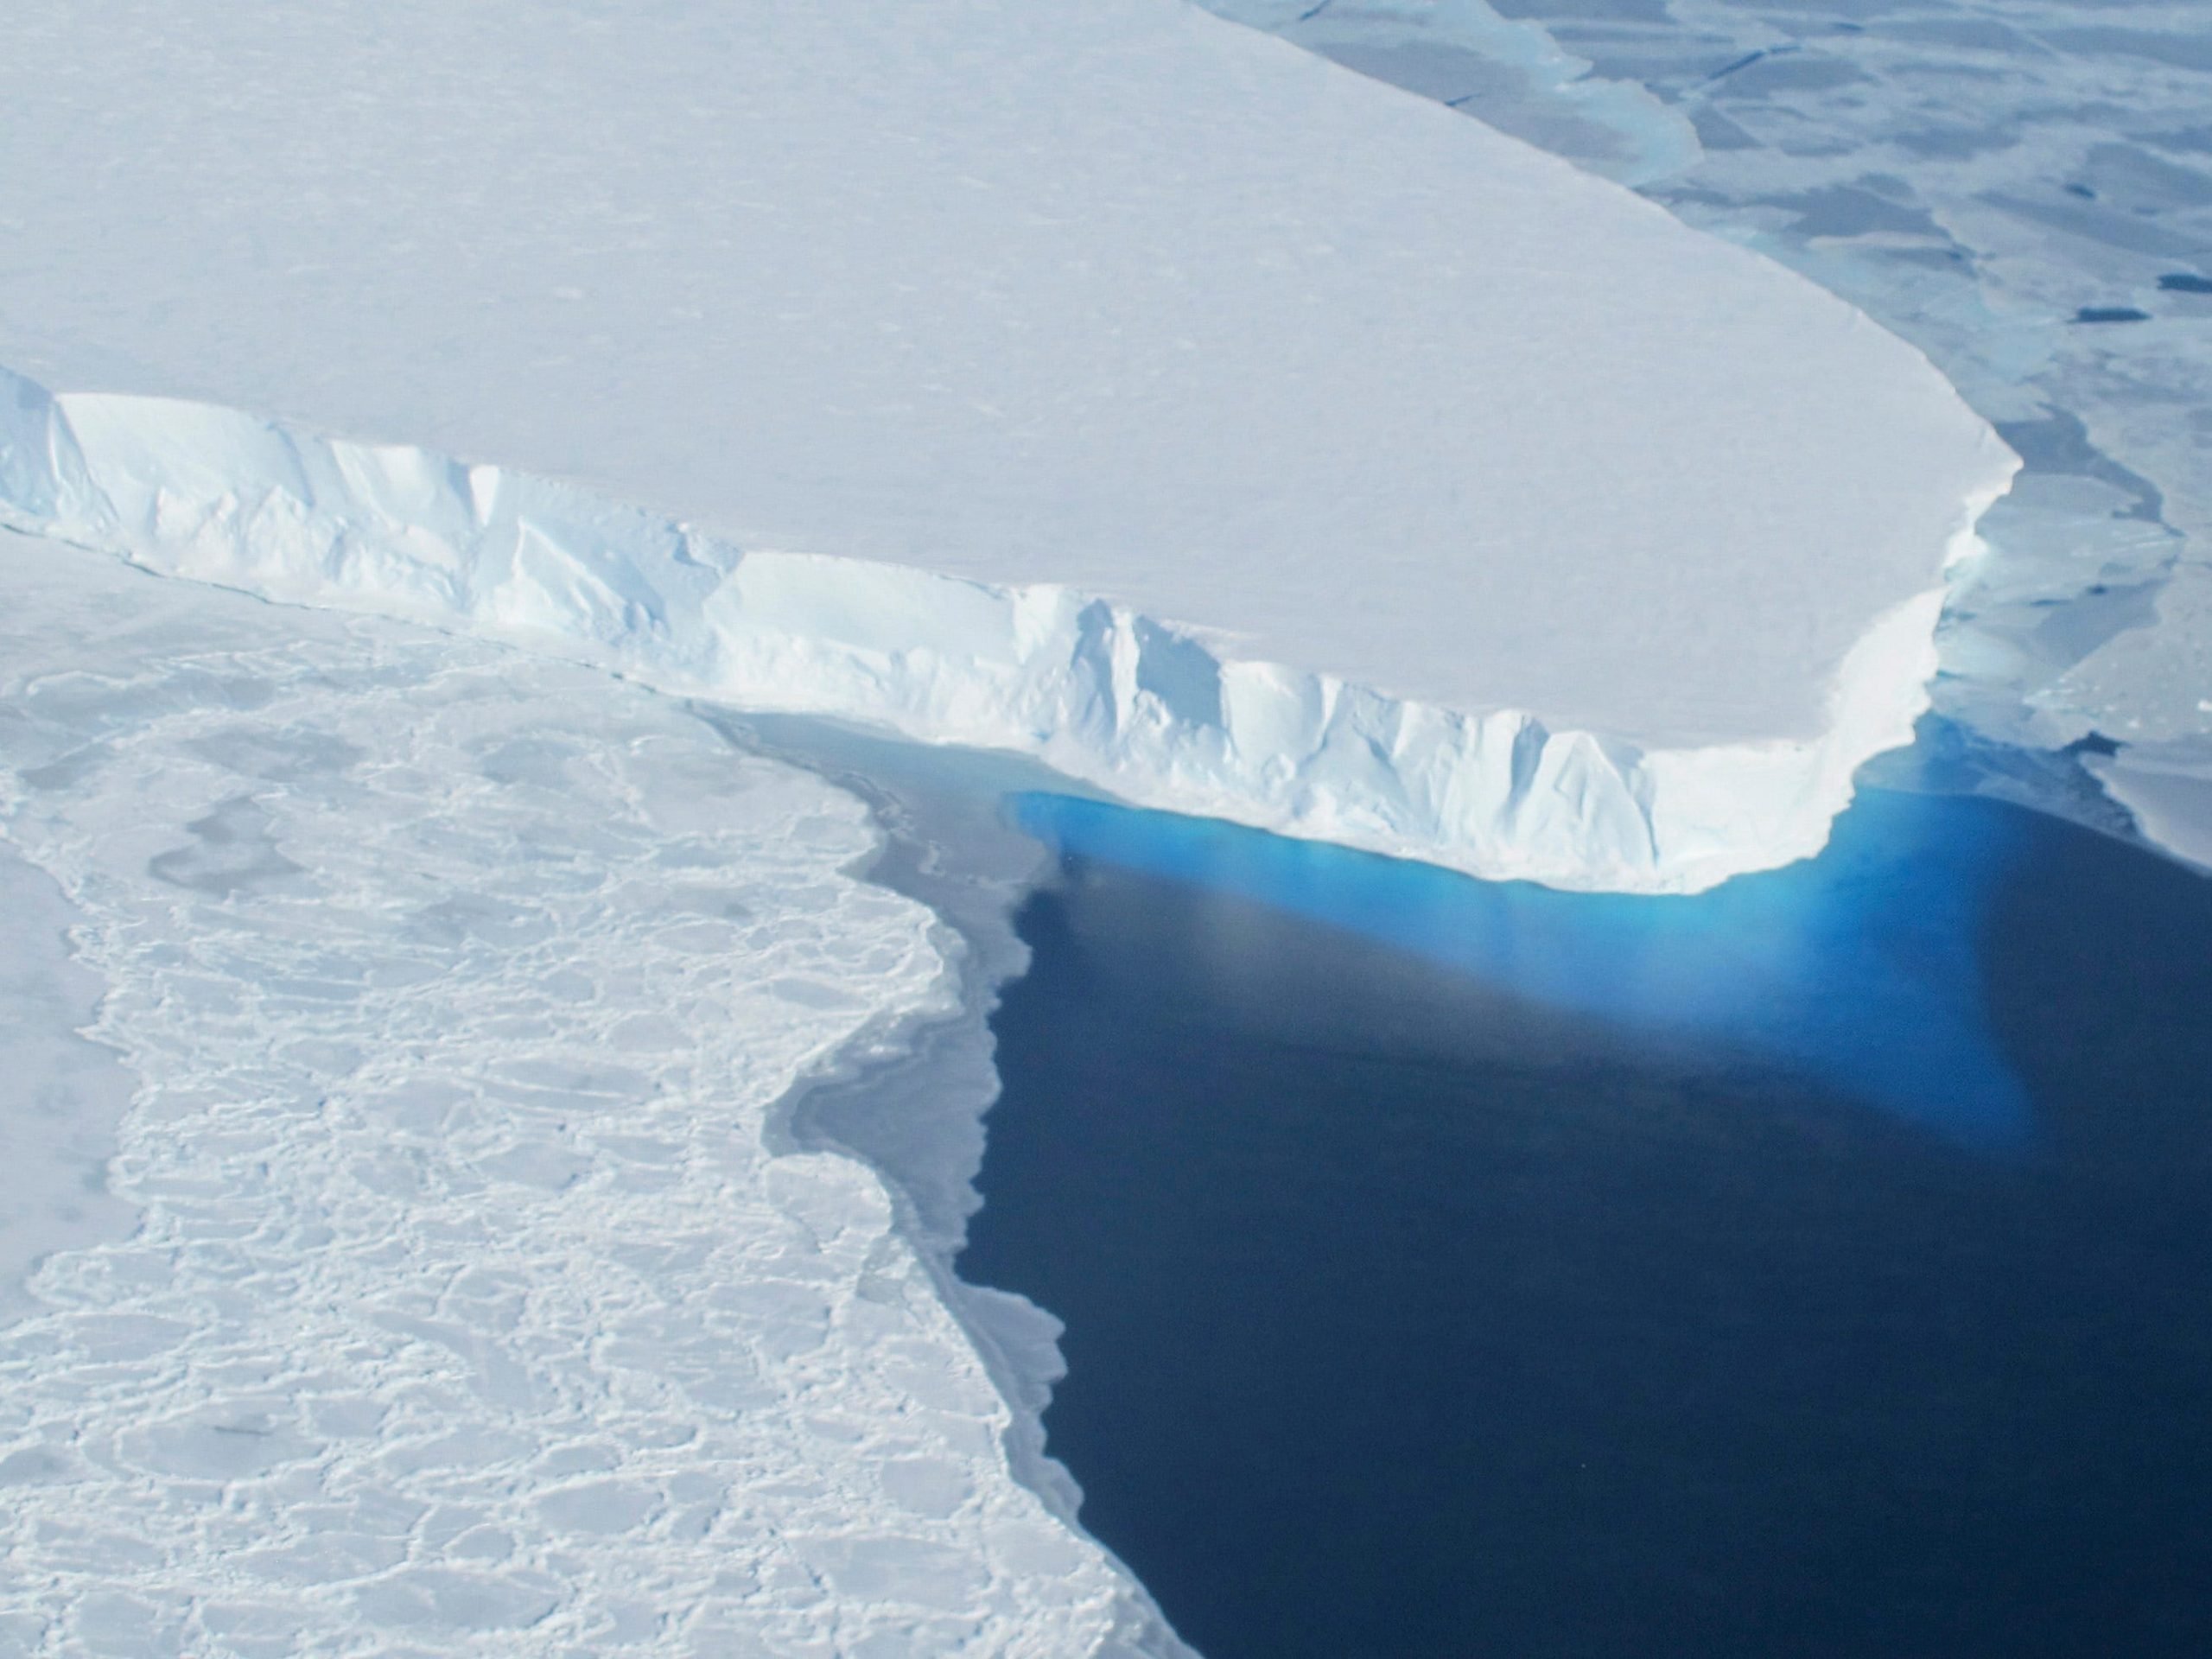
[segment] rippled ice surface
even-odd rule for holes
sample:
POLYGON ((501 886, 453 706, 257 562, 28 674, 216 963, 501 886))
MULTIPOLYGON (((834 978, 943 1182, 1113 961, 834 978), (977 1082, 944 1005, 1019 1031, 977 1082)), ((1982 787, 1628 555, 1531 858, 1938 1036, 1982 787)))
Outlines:
MULTIPOLYGON (((1924 351, 2029 463, 2012 497, 1984 521, 1994 555, 1968 575, 1948 619, 1938 709, 1990 738, 2051 751, 2098 735, 2088 763, 2154 836, 2212 863, 2212 7, 2114 0, 1205 0, 1211 8, 1482 118, 1635 187, 1688 221, 1761 248, 1859 305, 1924 351)), ((2044 779, 2032 785, 2041 804, 2070 805, 2044 779)))
POLYGON ((43 1239, 28 1315, 0 1328, 0 1654, 1088 1654, 1128 1618, 1128 1584, 1007 1471, 1007 1407, 906 1243, 876 1177, 844 1158, 766 1150, 770 1109, 813 1067, 947 1003, 953 980, 931 913, 848 873, 873 843, 861 804, 803 772, 745 754, 678 706, 580 670, 381 623, 279 609, 23 538, 0 536, 0 745, 12 943, 0 990, 10 1007, 7 1269, 43 1239), (104 985, 93 1043, 38 1038, 85 1017, 104 985), (80 967, 53 977, 65 923, 80 967), (110 1192, 86 1187, 113 1135, 110 1192))

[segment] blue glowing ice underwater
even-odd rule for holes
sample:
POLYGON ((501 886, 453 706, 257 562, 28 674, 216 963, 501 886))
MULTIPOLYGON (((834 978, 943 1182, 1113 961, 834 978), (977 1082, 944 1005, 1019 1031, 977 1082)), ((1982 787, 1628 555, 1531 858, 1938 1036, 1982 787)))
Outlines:
POLYGON ((1083 1522, 1123 1557, 1207 1659, 1524 1656, 2007 1659, 2212 1653, 2212 883, 2140 849, 1997 800, 1866 791, 1818 859, 1689 899, 1558 894, 1060 796, 1022 797, 1014 815, 1061 857, 1019 920, 1034 957, 994 1017, 1000 1077, 961 1276, 1025 1294, 1066 1322, 1046 1444, 1084 1487, 1083 1522))
POLYGON ((1868 791, 1838 823, 1832 843, 1819 857, 1691 897, 1572 893, 1519 883, 1482 882, 1440 868, 1274 836, 1222 823, 1052 794, 1025 793, 1012 804, 1019 824, 1063 852, 1266 905, 1375 941, 1543 1006, 1595 1017, 1625 1029, 1691 1038, 1798 1067, 1814 1082, 1961 1142, 1989 1147, 2024 1144, 2033 1132, 2026 1096, 1986 1025, 1977 931, 1986 899, 2018 855, 2022 838, 2011 815, 1962 816, 1936 797, 1868 791))

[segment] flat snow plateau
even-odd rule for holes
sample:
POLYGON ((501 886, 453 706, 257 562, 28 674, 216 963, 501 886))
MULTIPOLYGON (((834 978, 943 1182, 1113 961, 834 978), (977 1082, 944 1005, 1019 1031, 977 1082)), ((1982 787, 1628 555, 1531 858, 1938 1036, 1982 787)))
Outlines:
POLYGON ((688 3, 224 6, 205 0, 42 0, 13 20, 0 78, 10 130, 0 187, 0 360, 22 373, 0 401, 0 491, 13 522, 218 582, 575 647, 658 681, 1031 753, 1131 798, 1567 886, 1688 888, 1815 850, 1866 754, 1904 741, 1923 703, 1943 568, 2011 475, 2012 458, 1917 354, 1813 286, 1512 138, 1173 0, 688 3), (559 513, 513 498, 517 479, 574 486, 559 513))
MULTIPOLYGON (((97 1214, 18 1210, 0 1268, 13 1280, 29 1234, 45 1245, 32 1313, 0 1325, 0 1653, 67 1656, 509 1654, 1091 1655, 1148 1624, 1141 1592, 1009 1471, 1007 1406, 861 1165, 825 1154, 769 1156, 765 1117, 812 1066, 953 995, 940 931, 927 909, 845 873, 873 844, 861 804, 805 772, 741 753, 673 702, 585 671, 375 619, 302 615, 0 531, 0 791, 8 849, 47 886, 0 988, 47 971, 49 932, 65 906, 80 960, 108 988, 86 1049, 136 1084, 97 1214)), ((109 1083, 78 1057, 12 1074, 7 1113, 57 1070, 79 1087, 48 1098, 46 1146, 10 1135, 11 1182, 82 1195, 83 1141, 116 1135, 109 1083)))

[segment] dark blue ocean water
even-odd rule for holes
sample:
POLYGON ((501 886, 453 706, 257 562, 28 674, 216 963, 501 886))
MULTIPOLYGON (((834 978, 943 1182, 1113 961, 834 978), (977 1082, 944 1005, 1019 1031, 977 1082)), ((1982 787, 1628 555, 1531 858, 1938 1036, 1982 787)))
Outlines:
POLYGON ((1068 1321, 1048 1446, 1085 1487, 1084 1523, 1138 1572, 1183 1634, 1212 1659, 1592 1656, 2212 1655, 2212 883, 2112 841, 1986 800, 1866 793, 1821 860, 1686 900, 1586 898, 1493 884, 1192 821, 1041 796, 1018 804, 1024 823, 1062 848, 1061 876, 1020 918, 1035 960, 995 1019, 1001 1077, 963 1277, 1021 1291, 1068 1321))

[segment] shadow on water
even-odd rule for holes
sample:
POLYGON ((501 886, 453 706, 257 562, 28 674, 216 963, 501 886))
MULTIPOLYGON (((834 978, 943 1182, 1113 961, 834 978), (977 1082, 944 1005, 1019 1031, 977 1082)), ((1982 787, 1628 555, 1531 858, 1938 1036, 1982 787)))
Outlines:
POLYGON ((1027 1294, 1067 1321, 1047 1445, 1084 1487, 1084 1522, 1128 1561, 1208 1659, 1538 1659, 2202 1656, 2212 1640, 2212 885, 2132 848, 1993 801, 1865 793, 1820 861, 1690 899, 1622 901, 1496 886, 1216 826, 1050 797, 1021 798, 1020 820, 1060 850, 1059 873, 1018 918, 1033 960, 993 1019, 1000 1077, 962 1277, 1027 1294))
POLYGON ((1800 1067, 1811 1080, 1967 1144, 2019 1145, 2031 1129, 2027 1102, 2014 1072, 1990 1040, 1978 947, 1982 908, 2021 849, 2016 821, 2002 814, 1966 823, 1938 797, 1870 791, 1843 821, 1821 858, 1734 881, 1694 898, 1568 893, 1522 883, 1480 882, 1438 868, 1190 818, 1059 795, 1027 794, 1011 803, 1017 823, 1065 855, 1159 876, 1188 887, 1194 904, 1226 896, 1345 931, 1549 1007, 1593 1016, 1627 1030, 1700 1039, 1800 1067))

